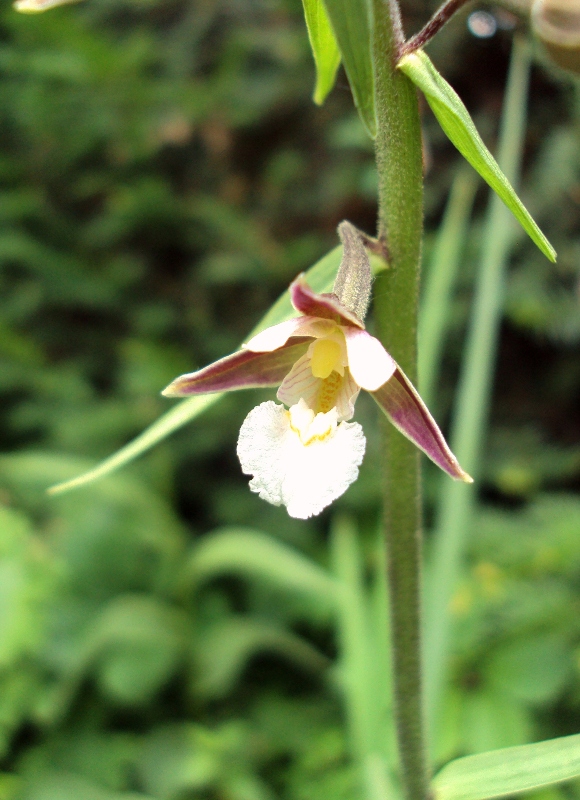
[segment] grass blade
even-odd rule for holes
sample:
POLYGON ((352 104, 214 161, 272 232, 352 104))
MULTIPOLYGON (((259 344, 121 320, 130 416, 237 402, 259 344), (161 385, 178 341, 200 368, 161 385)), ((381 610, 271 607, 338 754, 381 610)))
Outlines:
MULTIPOLYGON (((484 245, 476 281, 474 305, 465 351, 458 392, 456 412, 451 438, 452 448, 463 465, 477 480, 478 466, 487 419, 502 309, 504 275, 514 234, 513 219, 496 194, 491 196, 483 239, 484 245)), ((427 709, 431 735, 437 722, 445 677, 451 626, 449 607, 457 582, 465 539, 469 529, 475 495, 472 487, 461 482, 444 482, 439 504, 425 604, 425 656, 427 709)), ((499 162, 512 181, 517 182, 523 145, 530 62, 529 44, 517 37, 514 41, 500 136, 499 162)))
POLYGON ((434 388, 437 383, 450 310, 452 295, 465 240, 468 230, 472 206, 478 181, 477 175, 465 164, 456 174, 441 227, 439 231, 426 281, 420 308, 418 338, 418 366, 420 393, 426 405, 432 409, 434 388))
POLYGON ((333 86, 341 59, 340 52, 324 5, 323 0, 302 0, 309 39, 316 67, 316 84, 314 94, 315 104, 322 105, 333 86))

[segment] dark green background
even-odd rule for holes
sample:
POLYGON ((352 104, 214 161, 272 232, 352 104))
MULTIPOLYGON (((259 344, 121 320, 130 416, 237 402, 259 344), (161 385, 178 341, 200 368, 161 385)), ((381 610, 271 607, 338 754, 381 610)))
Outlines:
MULTIPOLYGON (((5 3, 0 22, 0 438, 0 695, 0 800, 117 800, 134 798, 238 800, 358 800, 360 796, 345 743, 343 707, 329 677, 337 640, 326 610, 260 582, 230 577, 193 587, 189 558, 197 542, 222 526, 244 525, 272 534, 326 565, 329 511, 313 522, 298 522, 249 493, 234 453, 239 425, 263 393, 233 394, 120 474, 76 493, 49 500, 43 490, 113 452, 172 405, 158 393, 174 377, 232 351, 293 277, 336 244, 335 226, 345 217, 372 234, 376 215, 373 152, 354 111, 344 73, 322 110, 311 103, 314 73, 299 2, 292 0, 195 0, 90 0, 37 16, 21 16, 5 3)), ((580 730, 580 178, 579 95, 574 81, 539 64, 532 77, 522 196, 560 254, 554 267, 521 235, 511 264, 481 497, 468 565, 456 595, 453 681, 438 759, 580 730)), ((511 38, 509 29, 484 42, 471 37, 461 14, 431 47, 432 58, 463 97, 490 147, 495 141, 511 38)), ((487 194, 480 188, 451 318, 442 381, 434 412, 445 428, 451 409, 487 194)), ((426 112, 426 263, 459 158, 426 112)), ((357 516, 363 543, 370 542, 379 518, 375 411, 362 399, 356 409, 370 443, 360 479, 336 506, 357 516)), ((409 33, 427 18, 430 8, 420 3, 404 7, 409 33)), ((426 467, 427 521, 440 483, 434 471, 426 467)))

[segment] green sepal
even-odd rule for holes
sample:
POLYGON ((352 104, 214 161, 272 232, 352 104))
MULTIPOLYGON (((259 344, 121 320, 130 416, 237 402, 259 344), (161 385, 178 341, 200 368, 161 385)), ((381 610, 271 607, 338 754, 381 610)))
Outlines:
POLYGON ((375 98, 370 11, 366 0, 325 0, 326 9, 338 44, 357 110, 368 133, 374 139, 376 135, 376 121, 375 98))
POLYGON ((433 787, 435 800, 482 800, 525 792, 578 777, 580 773, 580 735, 572 735, 525 745, 500 749, 457 759, 446 765, 434 778, 433 787))
POLYGON ((467 110, 458 95, 436 69, 427 55, 423 51, 419 50, 402 57, 397 66, 423 93, 446 135, 465 158, 497 194, 545 256, 554 263, 556 259, 556 252, 535 222, 515 192, 512 186, 483 142, 467 110))
POLYGON ((324 5, 322 0, 303 0, 303 6, 308 34, 316 68, 316 83, 313 97, 315 104, 322 105, 335 83, 336 75, 341 59, 340 52, 324 5))

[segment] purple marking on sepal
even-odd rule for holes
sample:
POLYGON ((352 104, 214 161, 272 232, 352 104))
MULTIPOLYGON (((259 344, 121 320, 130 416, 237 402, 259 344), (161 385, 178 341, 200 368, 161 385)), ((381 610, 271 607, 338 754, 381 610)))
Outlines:
POLYGON ((256 353, 246 350, 242 350, 221 359, 195 372, 183 375, 175 379, 161 394, 170 397, 177 397, 243 389, 279 386, 294 364, 306 351, 311 339, 302 337, 293 337, 286 345, 272 352, 256 353))
POLYGON ((318 317, 332 320, 341 325, 352 326, 364 329, 364 323, 352 312, 342 305, 336 296, 332 294, 317 294, 307 284, 303 275, 299 275, 291 284, 289 288, 291 301, 295 309, 306 316, 318 317))
POLYGON ((376 391, 371 393, 374 399, 396 428, 419 448, 438 466, 453 478, 469 483, 474 481, 460 466, 457 460, 449 448, 438 426, 417 392, 398 365, 394 374, 387 382, 376 391))

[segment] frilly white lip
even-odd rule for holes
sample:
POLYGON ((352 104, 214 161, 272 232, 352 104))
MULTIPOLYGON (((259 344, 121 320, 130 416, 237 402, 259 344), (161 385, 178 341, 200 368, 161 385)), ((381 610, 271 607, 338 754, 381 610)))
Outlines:
POLYGON ((316 414, 301 400, 289 409, 270 400, 257 406, 248 415, 242 425, 238 441, 237 452, 244 474, 253 475, 249 488, 263 499, 277 506, 285 505, 290 516, 304 520, 318 514, 346 491, 358 476, 358 469, 363 459, 366 443, 362 428, 358 423, 337 422, 337 410, 316 414))

